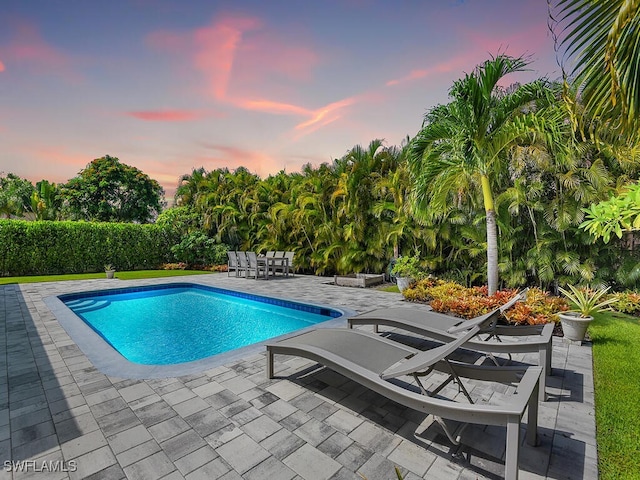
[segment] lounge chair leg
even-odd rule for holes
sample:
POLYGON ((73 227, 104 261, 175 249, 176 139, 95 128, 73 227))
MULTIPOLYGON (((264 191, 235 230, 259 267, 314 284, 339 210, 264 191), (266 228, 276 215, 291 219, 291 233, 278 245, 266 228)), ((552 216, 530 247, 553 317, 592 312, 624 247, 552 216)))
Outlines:
POLYGON ((550 361, 549 363, 550 357, 547 346, 541 346, 539 350, 539 366, 542 367, 542 372, 540 380, 539 396, 539 400, 543 402, 546 401, 546 377, 551 374, 550 361))
MULTIPOLYGON (((528 409, 526 441, 528 445, 534 446, 538 446, 538 423, 538 392, 535 391, 543 384, 538 382, 534 388, 528 403, 528 409)), ((541 382, 545 375, 541 375, 541 382)))
POLYGON ((462 424, 452 432, 442 418, 434 415, 434 420, 441 426, 447 437, 454 445, 458 446, 461 442, 461 435, 464 430, 468 425, 468 423, 464 423, 462 424))
POLYGON ((508 421, 507 426, 506 442, 505 465, 505 480, 518 480, 518 462, 520 439, 520 419, 517 415, 514 419, 508 421))
POLYGON ((268 346, 267 348, 267 361, 266 370, 267 378, 269 379, 273 379, 274 377, 273 372, 274 374, 274 355, 272 351, 268 346))
POLYGON ((449 377, 436 388, 430 392, 427 390, 419 379, 420 376, 428 376, 433 370, 433 366, 424 372, 414 372, 412 375, 422 392, 424 394, 433 398, 437 394, 452 381, 458 385, 458 391, 463 393, 471 405, 475 403, 474 402, 458 375, 453 368, 449 361, 445 359, 445 361, 450 371, 449 377))

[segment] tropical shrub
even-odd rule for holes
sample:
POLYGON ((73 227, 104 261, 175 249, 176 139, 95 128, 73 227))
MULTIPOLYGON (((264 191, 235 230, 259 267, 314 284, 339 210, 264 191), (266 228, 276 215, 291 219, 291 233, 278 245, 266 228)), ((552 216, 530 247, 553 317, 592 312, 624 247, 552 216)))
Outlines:
POLYGON ((456 296, 460 296, 468 289, 458 283, 434 278, 427 278, 417 282, 410 288, 404 291, 404 295, 408 300, 428 303, 434 300, 440 300, 456 296))
POLYGON ((625 291, 612 294, 612 298, 616 301, 611 305, 613 309, 619 312, 636 316, 640 316, 640 293, 632 291, 625 291))
POLYGON ((401 256, 396 259, 391 272, 396 277, 400 277, 411 278, 415 280, 421 279, 427 276, 426 271, 421 267, 419 255, 411 256, 401 256))
POLYGON ((171 250, 178 262, 183 262, 189 265, 217 265, 226 264, 228 247, 227 245, 218 243, 213 239, 200 232, 195 232, 182 239, 180 243, 171 247, 171 250))
MULTIPOLYGON (((500 290, 493 295, 488 296, 488 286, 476 287, 465 287, 455 282, 433 279, 426 279, 416 283, 404 292, 405 298, 414 301, 428 302, 434 311, 464 318, 472 318, 489 312, 508 302, 516 293, 515 289, 500 290)), ((528 291, 527 300, 523 302, 518 302, 504 314, 509 323, 516 324, 541 324, 559 321, 556 312, 569 309, 567 302, 562 298, 551 296, 539 289, 533 288, 528 291)))
POLYGON ((518 302, 510 309, 503 314, 509 323, 517 325, 524 324, 534 325, 552 322, 557 323, 559 319, 556 313, 568 310, 569 306, 564 298, 553 296, 538 288, 530 288, 527 293, 527 298, 525 302, 518 302))

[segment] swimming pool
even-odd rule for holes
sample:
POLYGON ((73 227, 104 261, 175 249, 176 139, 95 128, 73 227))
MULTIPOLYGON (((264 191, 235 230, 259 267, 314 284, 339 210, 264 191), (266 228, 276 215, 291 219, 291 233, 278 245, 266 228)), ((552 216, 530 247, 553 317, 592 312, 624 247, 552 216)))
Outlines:
POLYGON ((125 360, 125 364, 119 362, 127 373, 142 368, 144 373, 134 374, 134 378, 161 377, 162 367, 169 367, 166 376, 179 374, 173 367, 197 364, 219 356, 225 358, 270 339, 302 329, 314 327, 326 322, 333 325, 346 313, 343 309, 297 302, 191 283, 172 283, 130 288, 64 294, 56 297, 72 315, 63 315, 61 305, 49 304, 62 325, 94 363, 105 363, 95 356, 96 338, 91 339, 91 345, 84 345, 87 335, 86 327, 106 345, 101 345, 101 357, 108 356, 113 363, 115 354, 125 360), (83 332, 78 339, 74 332, 83 332))

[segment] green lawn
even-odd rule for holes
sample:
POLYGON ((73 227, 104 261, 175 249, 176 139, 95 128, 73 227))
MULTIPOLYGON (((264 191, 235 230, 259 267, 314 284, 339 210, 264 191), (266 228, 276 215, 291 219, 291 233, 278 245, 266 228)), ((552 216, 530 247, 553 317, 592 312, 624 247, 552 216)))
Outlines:
POLYGON ((377 290, 388 292, 392 292, 399 293, 399 289, 398 289, 397 285, 387 285, 389 286, 382 287, 377 290))
MULTIPOLYGON (((6 284, 46 282, 72 280, 99 279, 99 278, 106 279, 104 271, 99 273, 76 274, 56 275, 32 276, 10 277, 0 277, 0 285, 6 284)), ((115 276, 117 279, 130 280, 134 279, 157 278, 193 275, 209 274, 213 272, 194 270, 142 270, 138 271, 130 271, 116 272, 115 276)))
POLYGON ((598 314, 588 330, 593 342, 593 365, 595 396, 595 408, 600 479, 604 480, 640 478, 640 398, 640 319, 617 313, 608 312, 598 314))

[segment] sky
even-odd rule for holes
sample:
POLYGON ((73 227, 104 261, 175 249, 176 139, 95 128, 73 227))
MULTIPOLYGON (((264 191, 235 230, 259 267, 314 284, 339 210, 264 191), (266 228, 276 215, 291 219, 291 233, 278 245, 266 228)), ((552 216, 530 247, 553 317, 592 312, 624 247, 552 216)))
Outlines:
POLYGON ((372 139, 383 138, 387 145, 397 145, 419 131, 424 114, 435 105, 447 102, 450 85, 487 59, 500 53, 531 58, 530 70, 507 77, 507 83, 529 81, 542 77, 558 79, 561 75, 548 26, 547 2, 538 0, 140 0, 0 0, 0 172, 10 172, 33 181, 67 182, 95 159, 109 154, 149 175, 165 188, 167 199, 172 198, 180 176, 202 166, 206 169, 246 167, 263 178, 278 171, 297 172, 307 162, 315 166, 341 157, 355 145, 367 145, 372 139))

